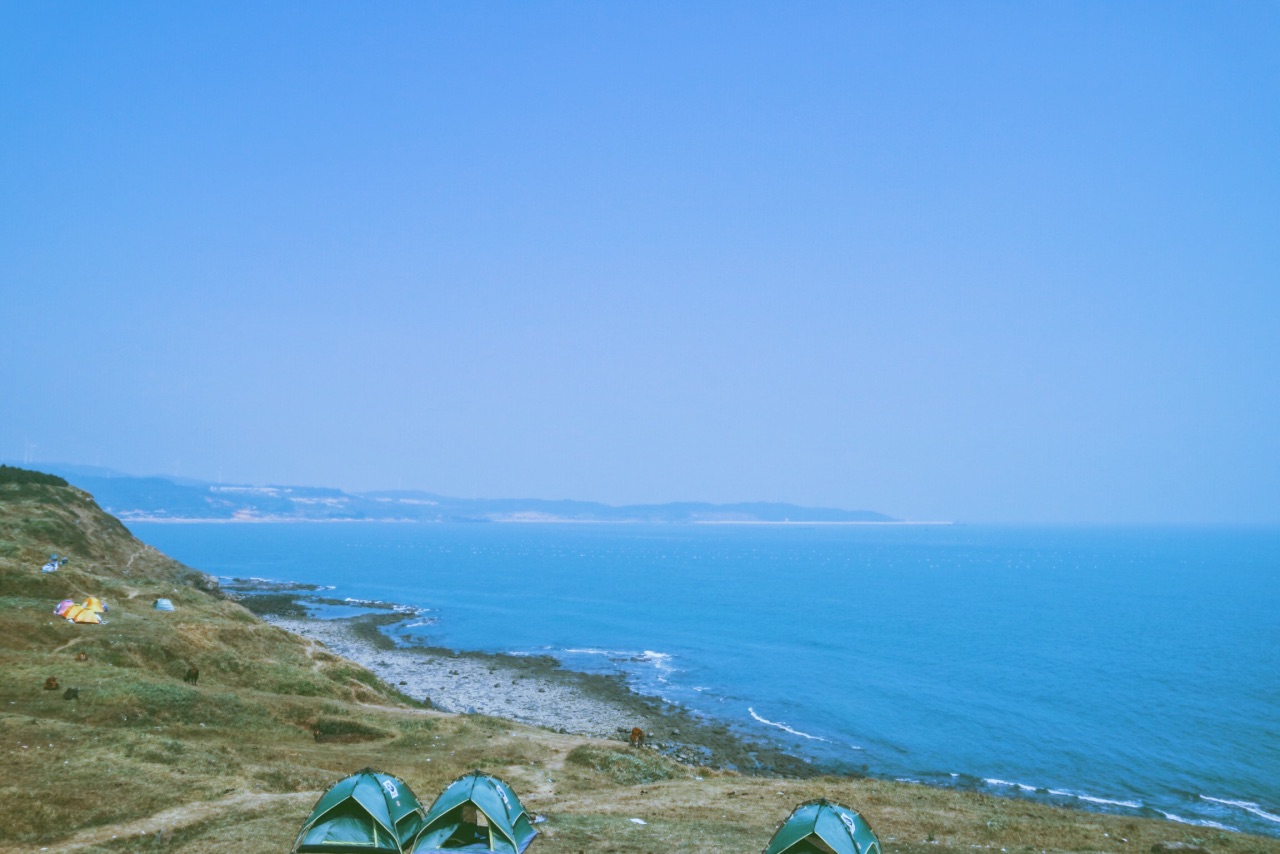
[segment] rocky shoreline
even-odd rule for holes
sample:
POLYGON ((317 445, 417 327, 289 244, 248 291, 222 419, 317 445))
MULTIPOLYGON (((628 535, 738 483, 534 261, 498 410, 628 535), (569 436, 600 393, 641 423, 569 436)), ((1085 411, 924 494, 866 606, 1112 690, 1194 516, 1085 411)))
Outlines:
POLYGON ((550 656, 518 656, 398 645, 380 629, 405 619, 404 613, 370 613, 352 617, 325 619, 309 616, 304 603, 311 598, 299 592, 275 592, 265 595, 246 595, 236 597, 267 622, 323 645, 327 650, 363 666, 408 697, 443 712, 498 717, 558 732, 626 742, 633 727, 643 729, 647 746, 681 762, 754 774, 794 777, 816 777, 824 770, 773 745, 745 740, 720 722, 699 717, 687 710, 632 691, 620 677, 565 670, 550 656))

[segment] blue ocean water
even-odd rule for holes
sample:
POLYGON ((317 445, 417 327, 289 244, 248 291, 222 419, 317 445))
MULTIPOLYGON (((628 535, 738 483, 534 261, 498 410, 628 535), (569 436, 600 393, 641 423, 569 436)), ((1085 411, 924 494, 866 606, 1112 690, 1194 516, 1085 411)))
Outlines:
POLYGON ((431 644, 473 650, 553 654, 575 669, 625 673, 635 688, 725 720, 747 735, 776 739, 798 755, 877 776, 964 787, 1108 811, 1280 835, 1280 528, 1011 528, 972 526, 823 526, 388 524, 136 524, 139 537, 206 573, 333 584, 337 596, 387 600, 428 609, 406 631, 431 644))

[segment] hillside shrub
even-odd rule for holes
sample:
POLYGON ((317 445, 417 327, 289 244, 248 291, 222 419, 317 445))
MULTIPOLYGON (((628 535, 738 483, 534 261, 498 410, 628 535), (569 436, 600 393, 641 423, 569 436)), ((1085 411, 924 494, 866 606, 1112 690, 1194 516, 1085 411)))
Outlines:
POLYGON ((687 772, 679 765, 657 754, 647 751, 627 751, 602 748, 591 745, 582 745, 571 751, 566 758, 567 763, 590 769, 606 775, 615 782, 624 785, 644 784, 687 776, 687 772))
POLYGON ((389 738, 391 733, 355 719, 332 717, 320 717, 313 727, 314 739, 320 743, 350 743, 372 741, 389 738))
POLYGON ((69 482, 60 477, 51 474, 5 465, 0 465, 0 485, 10 484, 25 485, 69 486, 69 482))

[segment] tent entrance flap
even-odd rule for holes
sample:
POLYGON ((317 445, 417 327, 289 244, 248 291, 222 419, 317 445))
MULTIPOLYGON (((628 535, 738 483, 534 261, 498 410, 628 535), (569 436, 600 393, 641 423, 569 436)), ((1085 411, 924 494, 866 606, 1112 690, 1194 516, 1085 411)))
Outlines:
POLYGON ((366 816, 350 814, 337 816, 317 825, 308 832, 298 850, 302 854, 306 852, 333 852, 347 850, 399 852, 400 848, 395 839, 366 816))
POLYGON ((821 840, 813 837, 811 837, 795 844, 785 849, 785 854, 839 854, 835 850, 821 840))

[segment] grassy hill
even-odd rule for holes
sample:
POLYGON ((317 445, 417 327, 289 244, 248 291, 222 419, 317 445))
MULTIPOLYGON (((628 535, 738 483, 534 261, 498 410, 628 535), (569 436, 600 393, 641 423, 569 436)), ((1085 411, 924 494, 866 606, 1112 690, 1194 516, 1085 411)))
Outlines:
POLYGON ((1149 820, 1063 810, 1027 802, 883 781, 827 778, 802 780, 750 777, 678 764, 651 752, 478 716, 452 716, 422 708, 362 668, 264 622, 220 593, 212 580, 136 540, 120 522, 102 512, 88 494, 55 477, 0 466, 0 769, 0 851, 173 852, 286 852, 314 801, 329 784, 369 765, 401 777, 428 803, 449 780, 477 766, 509 780, 531 811, 547 816, 534 852, 753 852, 762 850, 776 824, 798 802, 822 795, 860 808, 891 853, 946 850, 1145 852, 1172 843, 1224 852, 1280 854, 1280 841, 1149 820), (93 595, 110 605, 105 625, 73 625, 51 614, 55 602, 93 595), (58 572, 45 574, 39 569, 52 551, 71 558, 58 572), (156 612, 151 606, 160 595, 174 601, 175 612, 156 612), (198 685, 182 681, 190 664, 200 670, 198 685), (58 677, 60 690, 43 690, 49 676, 58 677), (63 699, 67 687, 78 689, 78 699, 63 699))

